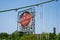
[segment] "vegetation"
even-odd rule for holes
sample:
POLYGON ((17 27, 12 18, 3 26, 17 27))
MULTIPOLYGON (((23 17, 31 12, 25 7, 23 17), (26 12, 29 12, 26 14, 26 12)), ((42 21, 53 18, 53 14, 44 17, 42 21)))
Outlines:
POLYGON ((18 32, 16 31, 11 34, 5 33, 0 33, 0 39, 3 40, 9 40, 7 39, 12 40, 59 40, 60 38, 60 32, 59 34, 49 33, 50 34, 46 33, 36 34, 26 34, 22 32, 18 32))

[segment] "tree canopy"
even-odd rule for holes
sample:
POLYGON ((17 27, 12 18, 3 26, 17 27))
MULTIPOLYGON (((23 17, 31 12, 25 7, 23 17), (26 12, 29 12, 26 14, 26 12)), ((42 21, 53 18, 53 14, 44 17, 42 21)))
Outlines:
POLYGON ((0 39, 4 39, 9 40, 7 39, 14 40, 59 40, 60 38, 60 33, 58 34, 51 33, 47 33, 35 34, 26 34, 22 32, 18 32, 16 31, 11 34, 6 33, 4 32, 5 33, 0 33, 0 39))

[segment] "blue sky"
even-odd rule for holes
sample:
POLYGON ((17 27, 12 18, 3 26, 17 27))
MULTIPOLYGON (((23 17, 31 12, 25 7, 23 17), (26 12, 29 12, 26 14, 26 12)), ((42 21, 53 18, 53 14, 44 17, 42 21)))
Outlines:
MULTIPOLYGON (((60 9, 59 11, 60 7, 59 3, 60 5, 60 0, 57 2, 56 1, 45 4, 39 6, 37 7, 36 5, 35 9, 36 13, 35 11, 35 21, 36 19, 35 24, 36 24, 35 27, 35 33, 39 33, 37 34, 44 32, 53 32, 53 27, 57 27, 56 28, 58 34, 60 31, 60 9)), ((17 31, 17 12, 15 11, 10 11, 6 12, 0 13, 0 32, 4 32, 11 33, 15 31, 16 29, 17 31)), ((49 1, 47 0, 0 0, 0 10, 4 10, 13 8, 17 8, 29 5, 39 3, 46 1, 49 1)))

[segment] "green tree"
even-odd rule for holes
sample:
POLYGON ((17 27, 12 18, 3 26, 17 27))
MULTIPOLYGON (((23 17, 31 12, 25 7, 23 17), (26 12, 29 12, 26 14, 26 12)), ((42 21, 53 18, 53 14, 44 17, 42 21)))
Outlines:
POLYGON ((20 40, 37 40, 37 36, 33 34, 24 34, 21 38, 20 40))
POLYGON ((49 40, 49 35, 50 34, 46 33, 43 32, 40 37, 41 39, 39 40, 49 40))
POLYGON ((11 35, 10 33, 9 39, 14 40, 18 40, 25 34, 22 32, 18 32, 17 31, 13 32, 11 35))
POLYGON ((60 40, 60 32, 58 35, 58 40, 60 40))
POLYGON ((57 35, 53 33, 49 33, 49 40, 56 40, 57 39, 57 35))
POLYGON ((16 40, 19 36, 17 31, 13 32, 12 34, 10 34, 9 38, 12 40, 16 40))
POLYGON ((3 39, 7 39, 9 35, 8 33, 0 33, 0 38, 3 39))

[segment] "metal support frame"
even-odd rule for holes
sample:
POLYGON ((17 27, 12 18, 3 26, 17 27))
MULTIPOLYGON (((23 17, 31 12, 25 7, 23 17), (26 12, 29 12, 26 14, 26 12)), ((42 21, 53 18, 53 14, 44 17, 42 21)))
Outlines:
POLYGON ((48 3, 54 1, 59 1, 57 0, 50 0, 48 1, 36 4, 31 5, 18 8, 11 9, 5 10, 0 10, 0 13, 3 12, 11 11, 21 9, 33 6, 37 6, 48 3))

